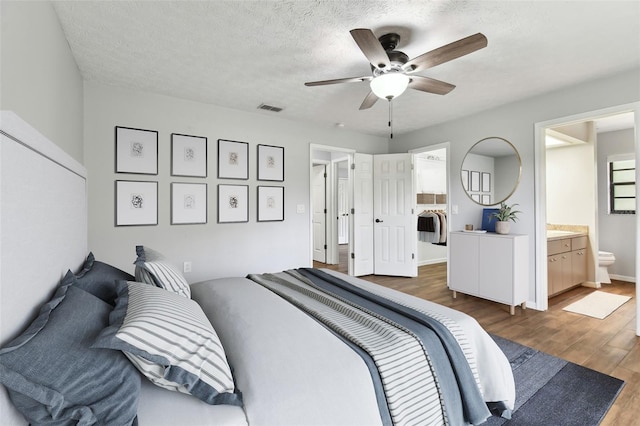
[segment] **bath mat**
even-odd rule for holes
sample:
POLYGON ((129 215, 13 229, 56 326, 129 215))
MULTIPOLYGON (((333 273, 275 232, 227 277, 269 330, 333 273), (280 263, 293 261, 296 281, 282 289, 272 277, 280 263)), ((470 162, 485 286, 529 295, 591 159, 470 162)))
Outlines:
POLYGON ((624 296, 600 291, 596 291, 563 308, 563 310, 601 319, 605 318, 632 298, 628 296, 624 296))

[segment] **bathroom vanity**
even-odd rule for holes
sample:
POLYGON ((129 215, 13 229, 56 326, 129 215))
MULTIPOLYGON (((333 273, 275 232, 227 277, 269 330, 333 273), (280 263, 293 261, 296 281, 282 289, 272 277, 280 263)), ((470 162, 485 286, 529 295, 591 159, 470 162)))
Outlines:
POLYGON ((566 231, 550 230, 547 233, 547 250, 548 264, 547 268, 548 276, 548 295, 551 297, 581 284, 587 280, 587 269, 588 265, 587 250, 588 238, 586 233, 566 231))
POLYGON ((458 292, 479 297, 509 305, 511 315, 515 314, 515 306, 520 305, 525 309, 529 288, 529 261, 528 254, 529 250, 528 235, 523 235, 468 232, 451 232, 449 241, 450 253, 449 286, 455 298, 458 292))

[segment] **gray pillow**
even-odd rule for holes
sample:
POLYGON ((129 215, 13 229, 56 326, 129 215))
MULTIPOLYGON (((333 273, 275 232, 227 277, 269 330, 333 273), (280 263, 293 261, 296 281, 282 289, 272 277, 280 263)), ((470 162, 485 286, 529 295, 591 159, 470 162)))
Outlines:
POLYGON ((23 333, 0 350, 0 381, 7 389, 12 402, 29 423, 38 425, 105 424, 130 425, 136 421, 137 403, 141 384, 139 373, 121 352, 107 349, 94 349, 91 345, 99 333, 108 325, 111 306, 89 293, 73 286, 74 275, 68 272, 53 298, 41 308, 38 316, 23 333))
POLYGON ((90 293, 115 307, 116 290, 115 286, 117 280, 132 280, 135 278, 128 273, 108 264, 95 260, 94 254, 90 252, 81 270, 75 275, 76 281, 75 285, 90 293))
POLYGON ((136 281, 156 286, 188 298, 191 297, 190 287, 186 280, 176 267, 171 264, 161 253, 144 246, 136 246, 136 250, 137 258, 135 262, 135 277, 136 281))

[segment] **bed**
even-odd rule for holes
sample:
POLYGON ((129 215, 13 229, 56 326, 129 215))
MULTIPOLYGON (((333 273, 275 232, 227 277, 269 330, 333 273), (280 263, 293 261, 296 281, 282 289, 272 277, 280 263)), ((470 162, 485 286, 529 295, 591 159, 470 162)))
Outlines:
POLYGON ((90 253, 86 240, 86 171, 15 114, 2 111, 1 273, 0 372, 0 424, 46 423, 47 418, 68 419, 55 424, 226 425, 370 425, 399 424, 481 424, 491 413, 508 416, 515 399, 513 376, 507 358, 477 322, 466 314, 359 279, 332 271, 303 268, 275 273, 215 279, 189 284, 162 254, 142 245, 131 249, 136 264, 134 276, 98 260, 90 253), (45 224, 35 220, 44 210, 52 220, 45 224), (24 218, 24 210, 32 211, 32 217, 24 218), (62 378, 65 385, 49 384, 62 378), (59 250, 62 240, 67 249, 59 250))

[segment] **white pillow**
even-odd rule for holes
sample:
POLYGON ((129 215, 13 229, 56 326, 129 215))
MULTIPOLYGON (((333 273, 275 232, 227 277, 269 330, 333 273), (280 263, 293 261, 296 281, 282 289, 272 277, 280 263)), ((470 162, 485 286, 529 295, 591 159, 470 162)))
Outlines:
POLYGON ((121 350, 145 376, 158 386, 172 390, 190 394, 210 404, 222 404, 241 405, 241 395, 236 390, 230 367, 227 361, 224 349, 216 333, 201 308, 195 301, 147 284, 135 282, 119 281, 117 286, 118 296, 115 308, 110 317, 110 326, 103 330, 93 346, 121 350))
POLYGON ((191 297, 190 287, 183 275, 165 259, 163 255, 151 249, 140 246, 136 246, 136 250, 137 258, 135 262, 135 275, 136 281, 154 285, 189 298, 191 297))

